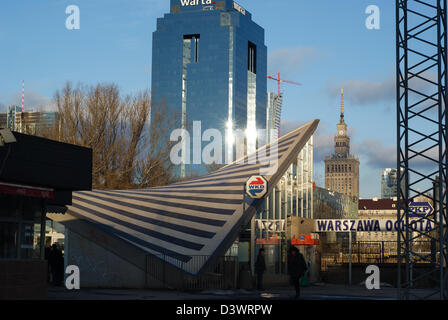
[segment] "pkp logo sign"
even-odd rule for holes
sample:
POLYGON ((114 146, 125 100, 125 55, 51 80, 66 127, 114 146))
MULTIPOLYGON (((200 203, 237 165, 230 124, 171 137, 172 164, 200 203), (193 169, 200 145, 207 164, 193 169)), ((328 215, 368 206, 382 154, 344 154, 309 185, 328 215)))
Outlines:
POLYGON ((429 202, 411 202, 409 205, 409 217, 426 217, 432 214, 434 210, 432 206, 429 202))
POLYGON ((265 178, 261 176, 253 176, 247 181, 246 186, 246 192, 249 196, 250 197, 254 199, 259 199, 265 196, 268 190, 268 184, 265 178))

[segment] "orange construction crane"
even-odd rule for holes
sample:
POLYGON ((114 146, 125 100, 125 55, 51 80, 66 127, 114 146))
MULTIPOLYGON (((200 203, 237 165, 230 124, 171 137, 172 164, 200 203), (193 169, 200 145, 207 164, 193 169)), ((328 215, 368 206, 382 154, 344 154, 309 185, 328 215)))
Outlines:
POLYGON ((271 76, 266 77, 271 80, 277 81, 278 85, 278 95, 280 95, 281 91, 281 84, 282 82, 291 84, 299 86, 302 84, 293 81, 285 80, 284 80, 280 78, 280 73, 278 73, 278 78, 275 78, 271 76))

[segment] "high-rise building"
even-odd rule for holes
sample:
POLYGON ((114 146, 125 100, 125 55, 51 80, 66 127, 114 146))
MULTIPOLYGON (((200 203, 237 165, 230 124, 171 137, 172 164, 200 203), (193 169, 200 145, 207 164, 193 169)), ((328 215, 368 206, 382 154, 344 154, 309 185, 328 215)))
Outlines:
POLYGON ((8 107, 7 116, 7 127, 12 130, 15 131, 15 124, 16 114, 21 112, 22 111, 20 107, 16 106, 10 106, 8 107))
POLYGON ((266 125, 267 139, 267 143, 271 142, 277 139, 280 135, 281 114, 282 110, 283 98, 283 93, 277 94, 272 92, 268 92, 268 96, 267 101, 268 101, 267 110, 267 121, 266 125))
MULTIPOLYGON (((381 171, 381 199, 391 199, 397 197, 398 175, 398 170, 395 168, 388 168, 381 171)), ((402 189, 406 188, 405 187, 405 182, 406 181, 402 180, 402 189)), ((404 168, 401 168, 402 172, 404 172, 404 168)))
POLYGON ((340 121, 337 125, 337 134, 334 139, 334 154, 325 158, 325 188, 343 194, 359 198, 359 159, 350 154, 350 138, 347 133, 347 125, 344 120, 344 113, 343 90, 341 90, 341 110, 340 121))
POLYGON ((7 121, 8 117, 7 116, 7 112, 5 111, 0 111, 0 129, 6 128, 8 127, 7 125, 7 121))
POLYGON ((39 134, 43 130, 52 126, 55 122, 57 118, 57 112, 51 111, 32 111, 30 110, 22 112, 21 108, 17 106, 10 106, 6 115, 6 127, 10 128, 13 131, 32 135, 39 134))
MULTIPOLYGON (((153 112, 162 106, 176 111, 180 118, 179 125, 192 135, 193 121, 201 121, 201 130, 218 129, 223 137, 223 162, 230 162, 234 157, 235 130, 240 130, 246 133, 246 144, 248 152, 255 150, 257 145, 257 129, 265 129, 266 124, 267 86, 267 49, 264 42, 264 29, 254 22, 250 13, 232 0, 215 1, 207 0, 171 0, 171 11, 157 20, 157 29, 153 34, 152 79, 152 94, 153 112)), ((181 176, 190 171, 196 172, 204 167, 197 164, 190 151, 190 157, 185 152, 182 156, 185 164, 180 166, 181 176), (188 162, 194 165, 188 167, 188 162)))

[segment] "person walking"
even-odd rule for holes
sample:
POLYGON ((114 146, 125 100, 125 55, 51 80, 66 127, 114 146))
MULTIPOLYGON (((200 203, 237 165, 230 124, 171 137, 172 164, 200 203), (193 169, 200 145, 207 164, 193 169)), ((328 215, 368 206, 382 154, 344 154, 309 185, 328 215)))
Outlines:
POLYGON ((261 291, 261 290, 265 290, 263 288, 263 273, 265 272, 266 268, 264 253, 265 255, 265 249, 261 248, 259 251, 255 265, 255 272, 257 275, 257 289, 261 291))
POLYGON ((289 249, 288 260, 288 272, 290 276, 290 280, 295 289, 296 293, 295 299, 300 298, 300 284, 301 278, 307 270, 307 266, 305 260, 303 256, 297 248, 293 246, 289 249))
POLYGON ((48 260, 50 266, 50 270, 51 272, 53 285, 58 286, 62 285, 63 276, 64 260, 61 250, 58 248, 57 244, 53 244, 50 251, 49 255, 48 260))

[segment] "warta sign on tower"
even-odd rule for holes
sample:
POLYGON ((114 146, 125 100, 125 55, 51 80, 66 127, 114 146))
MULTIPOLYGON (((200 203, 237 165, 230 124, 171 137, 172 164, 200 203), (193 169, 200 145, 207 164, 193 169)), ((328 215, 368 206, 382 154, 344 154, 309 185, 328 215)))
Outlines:
POLYGON ((186 6, 191 6, 206 5, 210 5, 215 4, 215 1, 209 0, 180 0, 181 6, 185 7, 186 6))

